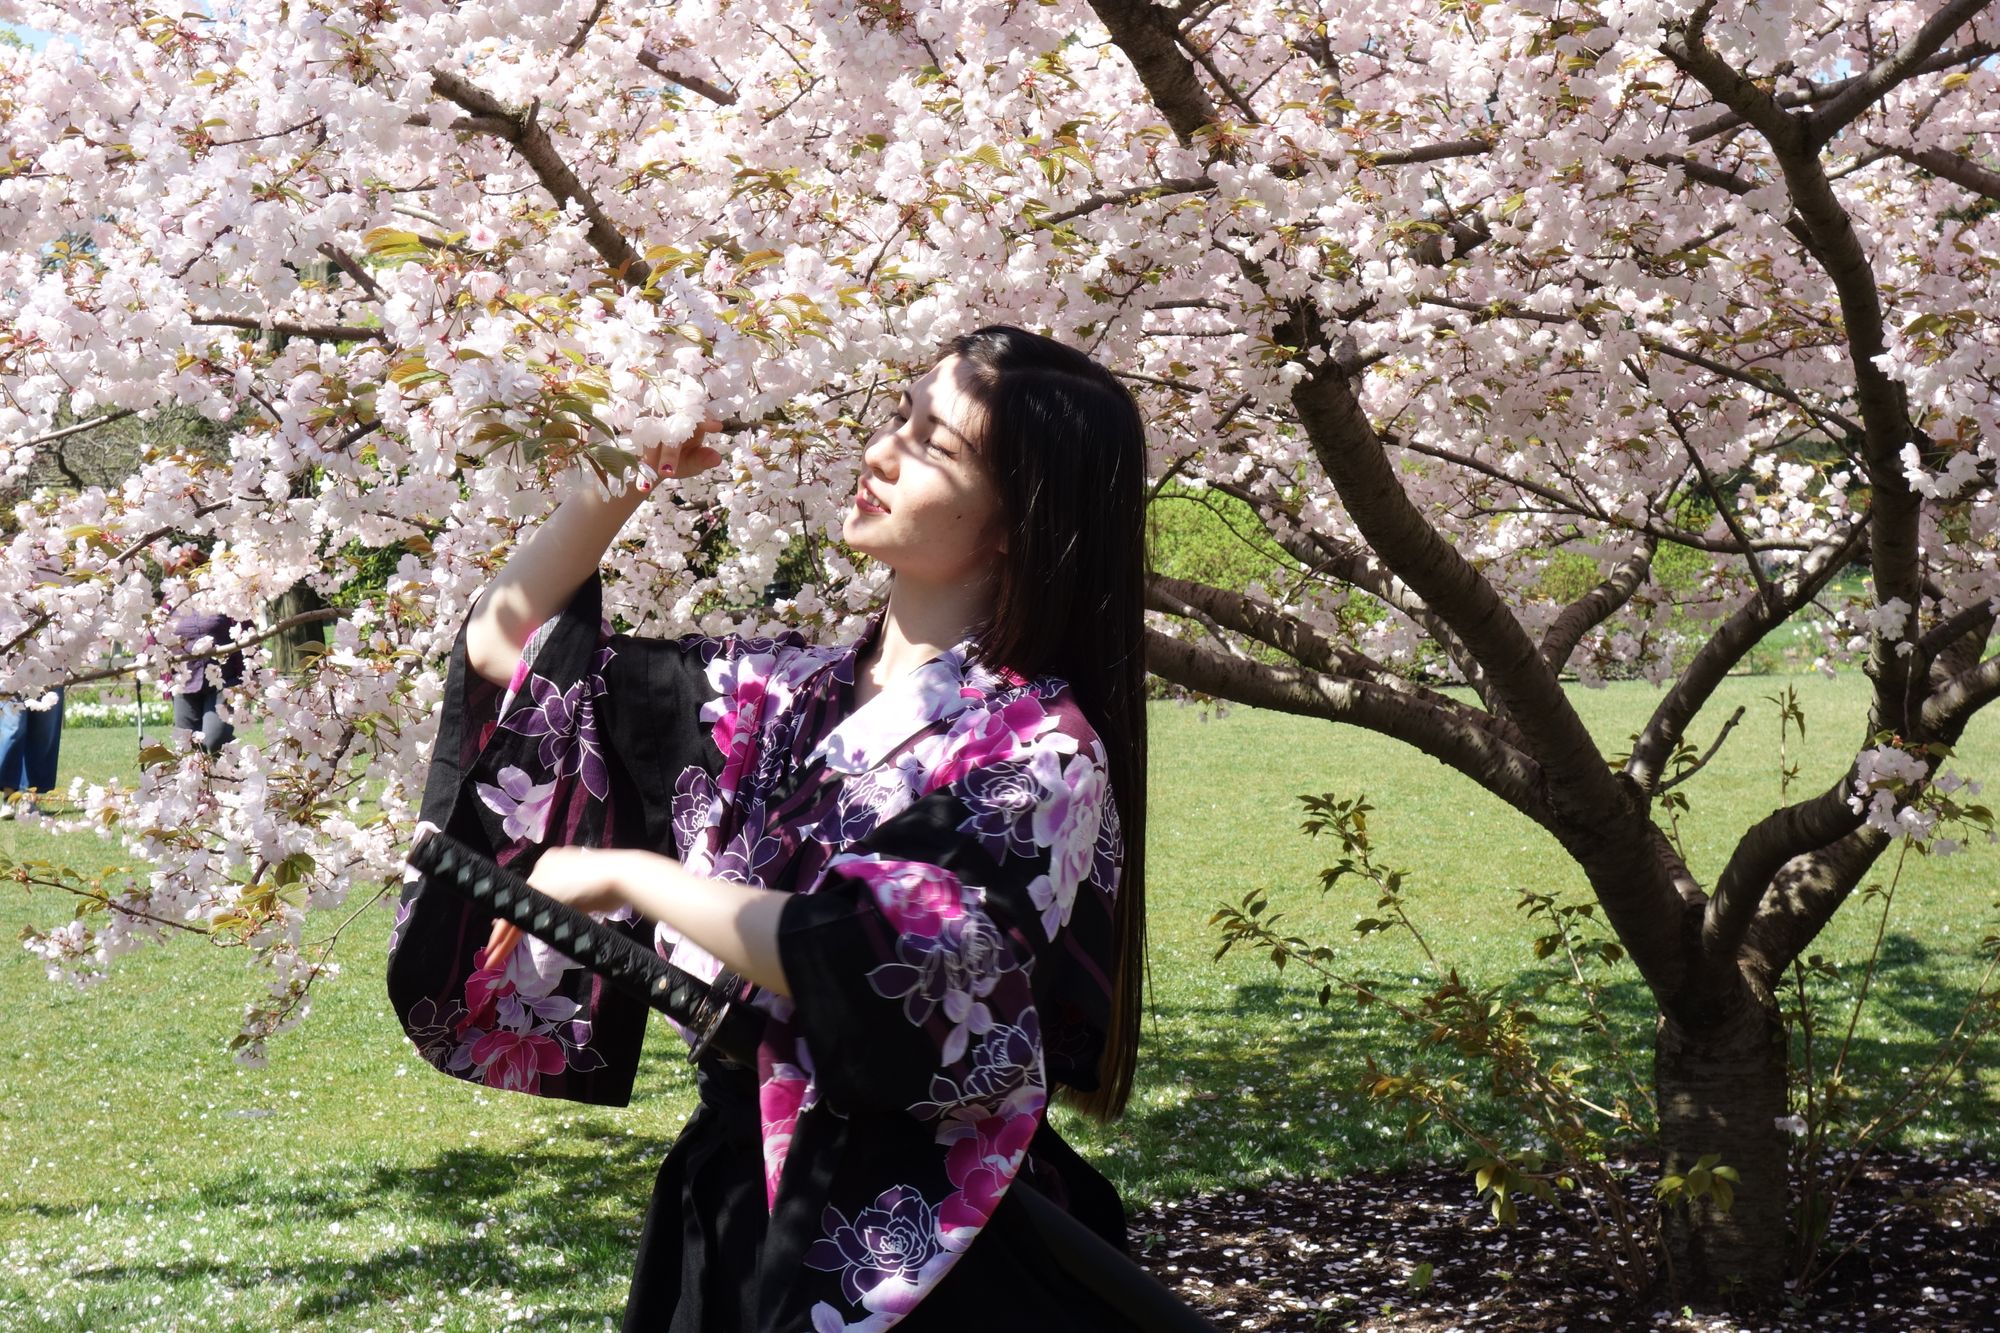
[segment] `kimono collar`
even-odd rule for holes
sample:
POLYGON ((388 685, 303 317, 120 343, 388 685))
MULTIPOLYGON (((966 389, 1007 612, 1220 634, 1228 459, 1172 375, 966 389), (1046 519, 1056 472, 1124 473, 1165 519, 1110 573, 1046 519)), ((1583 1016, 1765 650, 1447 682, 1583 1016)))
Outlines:
MULTIPOLYGON (((996 670, 974 660, 978 644, 976 634, 971 634, 886 685, 881 691, 835 726, 808 755, 807 764, 823 759, 829 772, 855 776, 876 767, 918 733, 951 719, 1000 690, 1023 683, 1023 678, 1005 668, 996 670)), ((858 680, 858 657, 879 637, 885 612, 873 614, 860 637, 846 647, 833 665, 843 680, 858 680)))

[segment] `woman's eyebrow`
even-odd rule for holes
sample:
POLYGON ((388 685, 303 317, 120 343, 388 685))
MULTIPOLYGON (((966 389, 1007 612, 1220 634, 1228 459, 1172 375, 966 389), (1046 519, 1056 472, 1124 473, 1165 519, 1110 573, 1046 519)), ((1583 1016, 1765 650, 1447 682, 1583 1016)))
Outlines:
POLYGON ((972 448, 971 441, 953 426, 932 414, 926 414, 926 422, 936 430, 946 432, 963 446, 967 448, 972 448))

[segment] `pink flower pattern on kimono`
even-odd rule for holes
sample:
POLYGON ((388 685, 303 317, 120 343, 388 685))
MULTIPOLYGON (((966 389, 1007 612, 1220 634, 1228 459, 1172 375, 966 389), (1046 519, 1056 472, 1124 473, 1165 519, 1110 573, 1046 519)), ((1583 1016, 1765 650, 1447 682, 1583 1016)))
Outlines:
POLYGON ((797 1064, 779 1061, 767 1062, 760 1060, 759 1102, 767 1207, 775 1206, 782 1169, 787 1158, 797 1119, 816 1100, 816 1089, 809 1071, 797 1064))
POLYGON ((868 885, 889 921, 899 932, 936 936, 945 922, 965 915, 963 897, 968 892, 951 873, 926 863, 887 859, 871 854, 848 854, 835 857, 827 865, 828 872, 837 871, 868 885))
POLYGON ((802 646, 798 641, 740 640, 738 653, 717 655, 707 666, 706 677, 719 695, 701 708, 701 719, 712 724, 711 736, 724 761, 714 782, 724 797, 733 796, 759 765, 771 766, 789 746, 789 727, 796 724, 789 710, 798 685, 840 654, 802 646))
POLYGON ((484 948, 475 955, 475 967, 466 980, 463 1007, 452 1029, 457 1041, 446 1068, 475 1074, 490 1086, 535 1092, 540 1075, 602 1067, 602 1056, 587 1047, 591 1030, 588 1020, 570 1023, 570 1040, 563 1041, 557 1028, 582 1010, 579 1002, 555 993, 564 973, 576 967, 575 963, 532 936, 523 940, 501 968, 487 968, 484 948))
POLYGON ((551 1037, 538 1033, 501 1030, 488 1033, 470 1046, 470 1061, 482 1071, 483 1081, 489 1086, 505 1090, 531 1093, 536 1092, 541 1075, 561 1073, 567 1064, 562 1045, 551 1037))
POLYGON ((969 709, 959 715, 940 746, 949 757, 932 769, 921 790, 926 793, 957 783, 973 771, 1012 757, 1058 723, 1039 698, 1025 693, 997 709, 969 709))
POLYGON ((1025 1090, 1025 1095, 1011 1098, 999 1114, 947 1120, 936 1141, 949 1146, 946 1159, 947 1177, 957 1192, 945 1199, 937 1211, 941 1241, 948 1249, 963 1250, 991 1217, 1001 1198, 1016 1176, 1028 1146, 1040 1124, 1043 1098, 1037 1090, 1025 1090))
POLYGON ((754 743, 776 660, 770 652, 719 658, 709 667, 709 676, 720 696, 702 707, 702 719, 713 722, 712 738, 725 759, 714 784, 723 794, 733 794, 741 783, 757 751, 754 743))
POLYGON ((559 781, 555 778, 538 785, 527 772, 511 764, 498 771, 499 785, 477 782, 473 785, 481 801, 496 813, 504 816, 502 830, 507 838, 536 843, 543 841, 559 781))

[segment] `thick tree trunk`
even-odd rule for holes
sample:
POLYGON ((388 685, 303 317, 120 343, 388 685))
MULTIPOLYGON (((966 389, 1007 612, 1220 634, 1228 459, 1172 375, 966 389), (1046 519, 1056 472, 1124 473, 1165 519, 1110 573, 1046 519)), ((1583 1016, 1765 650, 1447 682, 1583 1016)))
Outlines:
MULTIPOLYGON (((324 649, 326 642, 326 625, 321 622, 294 626, 281 632, 271 640, 273 669, 285 674, 295 673, 305 665, 308 646, 316 650, 324 649)), ((307 581, 301 580, 269 604, 269 612, 274 622, 309 611, 324 609, 328 605, 307 581)))
POLYGON ((1788 1140, 1777 1122, 1787 1114, 1788 1056, 1784 1031, 1772 999, 1746 995, 1724 1019, 1714 1025, 1691 1029, 1663 1015, 1656 1034, 1655 1079, 1659 1107, 1661 1147, 1667 1173, 1685 1174, 1702 1156, 1714 1154, 1740 1175, 1732 1208, 1726 1215, 1706 1199, 1669 1207, 1664 1221, 1675 1300, 1710 1309, 1768 1305, 1780 1296, 1787 1243, 1788 1140))

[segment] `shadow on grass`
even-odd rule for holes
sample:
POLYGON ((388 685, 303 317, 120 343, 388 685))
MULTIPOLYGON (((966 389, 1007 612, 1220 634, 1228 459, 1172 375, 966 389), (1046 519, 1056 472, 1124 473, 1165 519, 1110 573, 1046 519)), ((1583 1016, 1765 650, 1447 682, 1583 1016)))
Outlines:
MULTIPOLYGON (((221 1244, 242 1258, 198 1257, 79 1266, 73 1277, 109 1293, 127 1284, 176 1298, 224 1286, 241 1292, 287 1292, 283 1318, 300 1326, 379 1305, 433 1302, 467 1288, 511 1291, 513 1305, 534 1308, 536 1327, 581 1320, 593 1327, 623 1303, 641 1220, 665 1146, 588 1124, 576 1128, 560 1147, 531 1146, 516 1150, 451 1149, 417 1166, 358 1169, 280 1190, 268 1176, 251 1168, 215 1178, 174 1200, 157 1200, 147 1220, 165 1238, 194 1231, 198 1221, 250 1207, 269 1219, 269 1244, 258 1244, 255 1223, 237 1222, 235 1237, 221 1244), (383 1225, 447 1238, 430 1243, 383 1243, 362 1252, 343 1247, 334 1223, 355 1238, 383 1225), (289 1239, 304 1229, 308 1240, 289 1239)), ((28 1207, 18 1212, 55 1217, 75 1210, 28 1207)))
MULTIPOLYGON (((1461 1164, 1472 1150, 1456 1133, 1433 1122, 1409 1134, 1402 1110, 1373 1101, 1365 1090, 1368 1060, 1395 1071, 1419 1062, 1465 1081, 1467 1117, 1503 1141, 1525 1145, 1530 1133, 1519 1114, 1490 1095, 1483 1068, 1467 1063, 1449 1046, 1420 1050, 1419 1030, 1381 1005, 1362 1005, 1340 991, 1324 1009, 1315 1002, 1316 978, 1272 971, 1266 977, 1217 986, 1213 999, 1183 1003, 1143 1028, 1138 1087, 1124 1120, 1110 1127, 1069 1119, 1061 1127, 1135 1203, 1281 1175, 1337 1176, 1354 1170, 1395 1169, 1422 1163, 1461 1164)), ((1535 1010, 1542 1057, 1588 1067, 1583 1089, 1594 1100, 1622 1096, 1645 1125, 1644 1101, 1620 1066, 1650 1088, 1656 1010, 1649 990, 1628 963, 1595 981, 1617 1050, 1595 1029, 1577 986, 1554 963, 1530 961, 1524 948, 1521 968, 1496 983, 1497 994, 1535 1010)), ((1847 1080, 1863 1092, 1862 1107, 1879 1107, 1930 1062, 1974 995, 1973 985, 1945 954, 1904 933, 1886 938, 1861 1030, 1847 1058, 1847 1080)), ((1990 1152, 2000 1104, 1973 1061, 1954 1079, 1948 1102, 1883 1146, 1920 1146, 1939 1134, 1990 1152)), ((1844 1032, 1851 999, 1844 985, 1817 996, 1822 1061, 1828 1058, 1826 1027, 1844 1032)), ((1403 1001, 1415 996, 1411 974, 1389 959, 1353 970, 1382 980, 1382 994, 1403 1001)), ((1859 963, 1847 975, 1858 984, 1859 963)))

